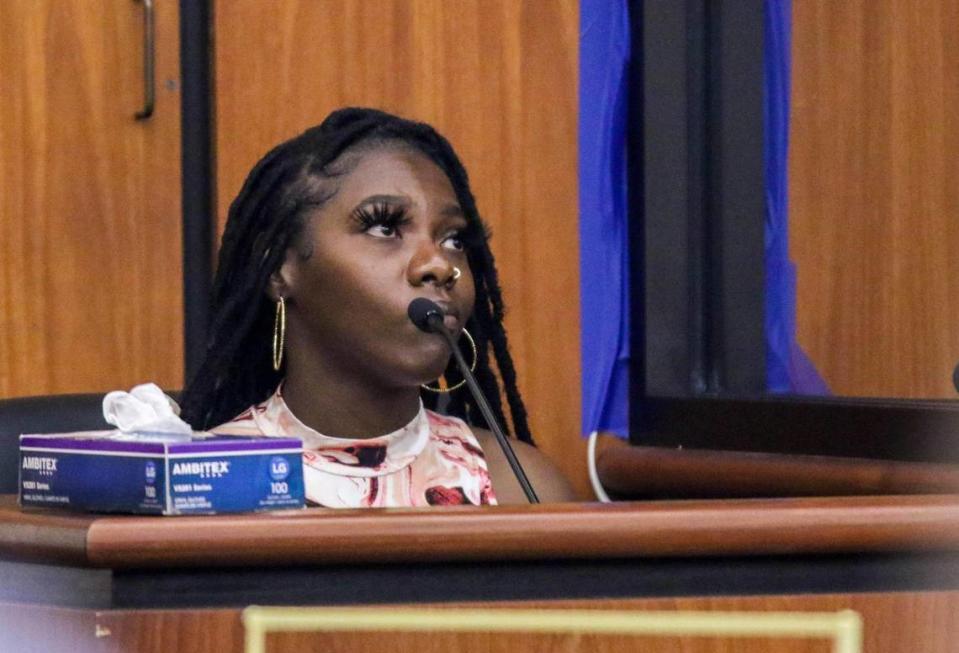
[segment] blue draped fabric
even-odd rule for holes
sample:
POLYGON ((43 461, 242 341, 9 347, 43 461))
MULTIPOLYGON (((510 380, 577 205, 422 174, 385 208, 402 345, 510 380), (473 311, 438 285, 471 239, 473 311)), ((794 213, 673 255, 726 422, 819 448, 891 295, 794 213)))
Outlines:
POLYGON ((767 391, 775 393, 829 394, 828 388, 796 341, 796 269, 789 256, 787 192, 788 186, 789 105, 791 73, 791 0, 765 0, 765 95, 764 99, 766 195, 765 238, 766 304, 765 329, 767 344, 767 391))
POLYGON ((630 51, 629 16, 626 0, 582 0, 580 6, 579 170, 580 190, 579 202, 582 392, 582 431, 585 436, 596 430, 608 430, 624 437, 628 434, 629 338, 629 286, 625 130, 627 91, 626 69, 630 51))

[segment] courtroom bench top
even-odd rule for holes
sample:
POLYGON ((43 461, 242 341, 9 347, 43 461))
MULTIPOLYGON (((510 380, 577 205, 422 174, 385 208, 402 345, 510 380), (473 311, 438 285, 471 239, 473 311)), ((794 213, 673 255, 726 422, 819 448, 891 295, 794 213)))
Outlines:
POLYGON ((250 514, 168 517, 82 514, 42 510, 21 511, 12 495, 0 495, 0 560, 20 561, 118 569, 205 566, 283 566, 293 564, 393 563, 557 559, 592 559, 733 556, 959 550, 959 495, 880 496, 562 504, 509 507, 438 507, 434 508, 334 510, 316 508, 250 514))

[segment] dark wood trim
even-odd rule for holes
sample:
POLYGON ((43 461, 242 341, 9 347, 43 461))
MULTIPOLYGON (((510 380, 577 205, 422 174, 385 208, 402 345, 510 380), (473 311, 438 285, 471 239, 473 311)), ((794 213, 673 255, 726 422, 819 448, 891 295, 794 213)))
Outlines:
POLYGON ((730 452, 634 446, 604 450, 597 458, 598 474, 605 489, 615 496, 632 499, 661 499, 802 496, 836 496, 940 493, 959 494, 959 465, 912 463, 818 456, 730 452))
POLYGON ((959 402, 935 401, 902 401, 800 397, 733 398, 685 398, 633 397, 637 407, 631 427, 632 443, 643 446, 815 455, 925 462, 959 463, 959 402))
POLYGON ((643 597, 789 595, 831 592, 867 592, 955 590, 959 585, 959 557, 949 554, 865 554, 830 556, 778 556, 702 558, 642 558, 583 560, 562 559, 459 563, 425 561, 414 565, 354 565, 258 568, 150 570, 115 573, 112 606, 136 608, 241 606, 250 604, 285 605, 344 605, 465 601, 643 597))
POLYGON ((293 560, 286 566, 111 570, 0 561, 0 602, 37 603, 93 609, 137 609, 243 607, 249 605, 351 605, 467 601, 722 596, 774 596, 845 592, 943 591, 959 589, 959 557, 954 553, 861 554, 686 558, 645 558, 586 560, 547 560, 455 563, 426 561, 413 565, 381 565, 365 563, 338 565, 299 565, 293 560))

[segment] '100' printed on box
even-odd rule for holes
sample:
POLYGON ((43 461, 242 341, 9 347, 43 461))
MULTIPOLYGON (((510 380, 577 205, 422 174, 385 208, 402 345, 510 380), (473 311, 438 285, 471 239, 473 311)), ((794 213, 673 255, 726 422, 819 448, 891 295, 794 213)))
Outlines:
POLYGON ((199 437, 186 441, 170 441, 118 434, 114 431, 20 436, 20 502, 22 506, 51 507, 97 512, 117 512, 170 515, 252 511, 302 507, 304 503, 302 463, 302 441, 294 438, 255 438, 223 435, 199 437))

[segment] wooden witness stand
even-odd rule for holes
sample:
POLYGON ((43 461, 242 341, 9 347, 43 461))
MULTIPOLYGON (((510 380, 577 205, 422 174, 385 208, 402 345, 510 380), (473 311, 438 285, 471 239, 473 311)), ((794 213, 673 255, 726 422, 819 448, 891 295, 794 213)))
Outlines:
MULTIPOLYGON (((304 510, 275 513, 173 518, 83 515, 20 511, 11 495, 0 497, 0 639, 0 650, 89 651, 242 651, 245 639, 240 610, 249 605, 322 606, 351 605, 408 605, 615 609, 620 610, 859 611, 865 623, 864 650, 870 652, 955 651, 959 630, 959 495, 632 502, 605 504, 369 511, 304 510)), ((294 633, 268 638, 268 652, 319 650, 317 642, 354 642, 337 650, 402 650, 434 641, 434 650, 490 650, 490 639, 461 633, 411 640, 412 635, 294 633)), ((826 640, 741 639, 730 649, 723 638, 665 636, 641 640, 644 651, 829 651, 826 640)), ((513 635, 507 650, 548 650, 562 646, 556 635, 513 635)), ((635 647, 637 639, 584 640, 576 650, 601 651, 635 647)))

